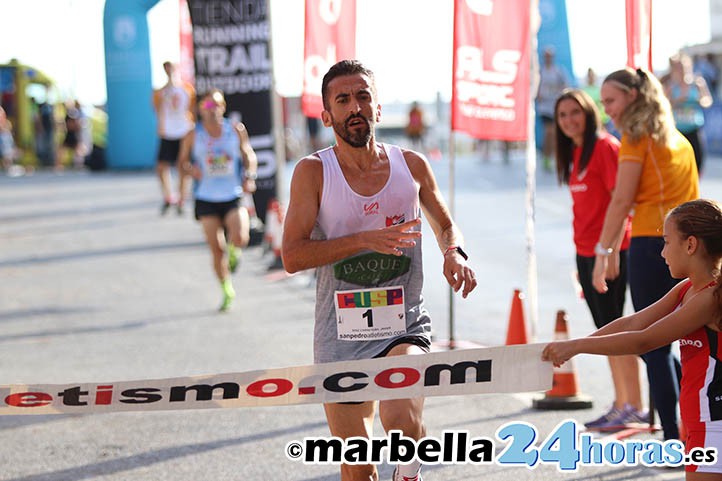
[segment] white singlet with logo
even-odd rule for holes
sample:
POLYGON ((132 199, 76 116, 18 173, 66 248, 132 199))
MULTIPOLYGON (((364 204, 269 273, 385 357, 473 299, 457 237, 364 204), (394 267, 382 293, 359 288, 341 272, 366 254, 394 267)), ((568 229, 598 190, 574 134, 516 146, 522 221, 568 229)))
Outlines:
MULTIPOLYGON (((318 268, 314 338, 314 357, 316 363, 371 358, 380 354, 400 338, 413 337, 428 343, 430 338, 431 321, 424 307, 421 292, 423 277, 421 239, 417 239, 414 247, 404 249, 401 256, 386 255, 371 251, 362 252, 341 261, 318 268)), ((399 148, 388 144, 377 144, 385 151, 389 161, 390 173, 386 183, 375 195, 365 196, 357 193, 348 185, 332 147, 318 152, 323 165, 323 188, 318 216, 311 239, 333 239, 362 231, 378 229, 410 221, 420 216, 419 189, 399 148)))

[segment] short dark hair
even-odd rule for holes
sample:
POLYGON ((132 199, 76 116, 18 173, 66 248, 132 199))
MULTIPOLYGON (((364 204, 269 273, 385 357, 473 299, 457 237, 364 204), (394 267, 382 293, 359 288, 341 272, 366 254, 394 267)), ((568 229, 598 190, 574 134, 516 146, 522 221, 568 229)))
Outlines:
POLYGON ((324 109, 328 110, 330 107, 327 97, 329 83, 334 79, 341 76, 354 75, 359 74, 367 76, 371 81, 372 87, 375 92, 375 80, 373 72, 357 60, 342 60, 332 66, 323 77, 322 84, 321 93, 324 109))

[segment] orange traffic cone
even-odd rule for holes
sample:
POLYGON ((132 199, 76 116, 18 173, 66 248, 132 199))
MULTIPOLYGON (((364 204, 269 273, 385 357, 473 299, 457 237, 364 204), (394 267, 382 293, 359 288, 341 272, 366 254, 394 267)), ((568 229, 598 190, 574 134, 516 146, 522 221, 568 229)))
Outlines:
POLYGON ((528 339, 526 326, 522 303, 523 295, 519 289, 515 289, 513 296, 509 318, 508 330, 506 340, 506 345, 526 344, 528 343, 528 339))
MULTIPOLYGON (((558 368, 554 368, 552 389, 546 392, 544 397, 540 399, 535 399, 532 404, 535 409, 565 410, 578 409, 587 409, 592 408, 593 404, 591 398, 578 392, 578 388, 575 370, 571 359, 558 368)), ((568 340, 567 323, 565 310, 557 311, 554 338, 555 341, 564 340, 568 340)))

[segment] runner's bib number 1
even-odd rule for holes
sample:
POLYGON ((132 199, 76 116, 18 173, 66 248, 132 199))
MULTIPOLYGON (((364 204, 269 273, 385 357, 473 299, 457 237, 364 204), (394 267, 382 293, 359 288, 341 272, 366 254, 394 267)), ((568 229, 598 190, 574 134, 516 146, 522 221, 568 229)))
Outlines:
POLYGON ((384 339, 401 335, 406 333, 406 326, 404 292, 403 286, 390 286, 388 287, 342 291, 335 291, 335 303, 338 335, 338 339, 351 341, 384 339))

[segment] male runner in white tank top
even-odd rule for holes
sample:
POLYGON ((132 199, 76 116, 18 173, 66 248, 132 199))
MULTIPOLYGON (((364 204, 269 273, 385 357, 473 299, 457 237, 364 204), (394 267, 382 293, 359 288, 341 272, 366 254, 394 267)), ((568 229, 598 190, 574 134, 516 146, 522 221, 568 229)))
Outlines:
POLYGON ((153 106, 157 116, 158 127, 157 129, 160 140, 157 160, 156 173, 160 183, 163 202, 161 209, 161 214, 165 214, 170 206, 175 203, 179 215, 183 214, 183 206, 190 183, 190 176, 184 173, 182 169, 178 169, 178 196, 174 198, 171 185, 171 167, 176 166, 179 156, 181 141, 187 133, 193 130, 195 119, 195 111, 196 95, 194 87, 189 83, 181 80, 179 72, 176 65, 170 62, 164 62, 163 66, 168 79, 167 83, 161 88, 153 92, 153 106))
MULTIPOLYGON (((451 286, 465 297, 476 287, 474 272, 466 263, 462 235, 450 216, 427 160, 419 153, 376 142, 374 128, 380 117, 373 73, 357 61, 344 60, 331 67, 322 82, 323 124, 334 129, 336 145, 302 159, 295 168, 283 236, 283 262, 288 273, 317 267, 318 278, 314 338, 315 363, 425 353, 430 347, 430 319, 423 305, 421 294, 422 279, 420 211, 422 207, 444 257, 443 274, 451 286), (377 311, 377 303, 365 304, 371 294, 385 300, 384 312, 377 311), (394 311, 392 317, 384 314, 389 310, 394 311)), ((370 437, 376 408, 376 402, 325 404, 325 410, 331 434, 343 438, 358 436, 370 437)), ((384 430, 401 430, 404 435, 418 440, 426 434, 422 414, 424 398, 380 401, 379 414, 384 430)), ((374 465, 341 465, 341 481, 378 480, 378 474, 374 465)), ((414 462, 407 465, 397 465, 393 481, 420 481, 420 464, 414 462)))

